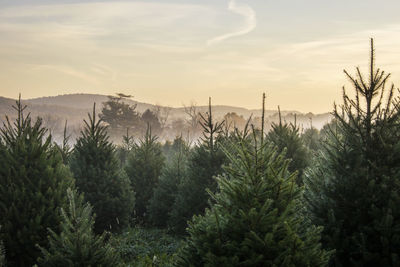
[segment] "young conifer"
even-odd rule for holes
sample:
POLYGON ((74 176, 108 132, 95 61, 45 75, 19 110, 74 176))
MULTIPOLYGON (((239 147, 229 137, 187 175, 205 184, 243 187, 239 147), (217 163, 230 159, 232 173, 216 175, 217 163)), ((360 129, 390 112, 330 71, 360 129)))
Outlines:
POLYGON ((270 145, 263 142, 253 128, 253 139, 250 143, 246 132, 240 136, 236 135, 236 142, 229 145, 229 153, 226 149, 230 164, 225 166, 223 174, 217 177, 219 191, 215 194, 209 191, 213 204, 206 212, 204 216, 194 216, 188 227, 189 236, 184 247, 180 252, 177 266, 323 266, 327 265, 330 253, 321 249, 320 238, 320 229, 309 225, 299 212, 302 208, 301 189, 295 184, 296 174, 287 170, 289 162, 270 145))
POLYGON ((69 158, 72 152, 72 149, 70 145, 69 144, 70 135, 68 135, 67 130, 67 121, 65 121, 62 144, 58 145, 57 143, 56 146, 61 154, 64 164, 68 165, 69 158))
POLYGON ((282 122, 281 115, 279 107, 278 106, 279 118, 279 124, 272 123, 272 127, 271 131, 267 134, 267 139, 274 144, 277 148, 279 153, 281 153, 285 150, 285 155, 290 161, 288 168, 290 172, 298 171, 298 176, 297 181, 298 185, 302 185, 302 181, 303 173, 306 167, 308 167, 310 157, 307 149, 299 133, 299 127, 296 122, 292 123, 282 122))
POLYGON ((138 144, 134 144, 128 158, 125 170, 136 193, 135 217, 140 221, 144 220, 147 215, 147 206, 153 194, 154 188, 157 186, 159 177, 164 163, 164 157, 161 148, 161 144, 157 141, 157 137, 152 135, 150 126, 148 126, 144 139, 140 140, 138 144))
POLYGON ((211 104, 211 97, 209 103, 209 110, 206 116, 201 115, 201 125, 203 129, 203 136, 200 144, 193 148, 189 156, 187 169, 188 171, 187 175, 181 182, 178 187, 178 192, 171 213, 169 224, 172 229, 178 233, 183 233, 187 225, 187 221, 195 214, 203 214, 208 202, 209 196, 206 191, 207 187, 212 192, 216 192, 217 186, 214 176, 220 174, 222 170, 222 165, 227 158, 221 149, 221 136, 219 136, 222 130, 223 122, 218 123, 213 120, 211 104))
POLYGON ((128 225, 134 204, 134 194, 129 181, 125 173, 120 167, 115 151, 115 147, 108 139, 108 135, 106 129, 101 120, 96 120, 95 105, 91 116, 89 113, 89 121, 84 120, 85 128, 81 131, 81 135, 78 139, 71 157, 70 165, 76 179, 76 184, 79 191, 84 194, 86 200, 93 206, 96 216, 96 220, 94 229, 96 233, 101 233, 106 230, 111 231, 117 231, 128 225))
POLYGON ((313 126, 312 124, 312 120, 310 118, 310 128, 305 129, 301 136, 302 139, 304 144, 309 150, 311 154, 315 154, 321 147, 322 138, 324 138, 320 135, 320 131, 313 126))
POLYGON ((75 190, 68 189, 67 193, 69 204, 66 209, 61 208, 62 221, 60 227, 62 232, 58 234, 49 228, 49 249, 40 247, 42 255, 38 260, 39 266, 73 266, 77 267, 96 266, 101 266, 105 267, 114 266, 123 266, 120 258, 118 254, 106 240, 106 232, 98 237, 93 231, 94 221, 94 217, 92 213, 92 208, 89 203, 84 203, 83 195, 79 195, 75 190))
POLYGON ((7 116, 6 121, 0 131, 2 143, 0 147, 0 222, 1 228, 0 239, 4 242, 8 266, 32 266, 40 252, 35 245, 47 246, 46 232, 48 227, 58 230, 60 215, 53 211, 66 204, 66 188, 73 186, 72 175, 64 165, 60 154, 54 146, 51 136, 47 134, 47 130, 43 128, 41 118, 32 123, 30 115, 25 116, 24 112, 25 108, 19 99, 13 107, 17 112, 17 119, 12 123, 7 116))
POLYGON ((118 146, 117 149, 117 154, 120 162, 120 166, 123 168, 125 167, 127 162, 128 156, 130 152, 134 146, 135 143, 134 138, 129 132, 129 128, 126 129, 126 133, 122 138, 122 145, 118 146))
POLYGON ((312 216, 313 222, 324 227, 323 240, 327 248, 337 250, 332 262, 332 266, 400 266, 400 260, 400 150, 400 106, 398 100, 394 97, 395 91, 393 85, 387 89, 386 84, 390 76, 379 69, 375 69, 373 40, 371 38, 371 52, 369 77, 365 79, 357 67, 357 77, 353 77, 345 71, 346 76, 350 79, 355 91, 355 99, 350 99, 343 87, 343 97, 344 103, 340 109, 335 106, 333 114, 335 120, 334 127, 328 133, 328 139, 314 167, 307 173, 306 178, 308 207, 312 216))
POLYGON ((183 179, 187 176, 187 158, 189 151, 188 145, 183 141, 181 137, 179 137, 174 140, 168 153, 169 158, 166 165, 163 169, 157 186, 154 190, 154 193, 149 203, 148 210, 151 223, 156 226, 161 227, 166 227, 169 220, 169 213, 171 212, 178 190, 178 186, 183 179))

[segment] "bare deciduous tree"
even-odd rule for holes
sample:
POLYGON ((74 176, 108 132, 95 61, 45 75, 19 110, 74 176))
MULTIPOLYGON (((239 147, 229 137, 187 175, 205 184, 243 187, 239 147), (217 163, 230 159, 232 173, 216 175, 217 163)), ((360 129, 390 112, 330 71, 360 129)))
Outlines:
POLYGON ((166 127, 169 116, 172 108, 167 106, 162 106, 157 104, 156 106, 155 104, 153 111, 156 115, 158 118, 161 125, 162 130, 163 129, 166 127))
POLYGON ((196 131, 199 125, 200 118, 197 104, 193 101, 192 101, 189 106, 183 105, 184 107, 184 111, 188 118, 186 121, 191 131, 196 131))

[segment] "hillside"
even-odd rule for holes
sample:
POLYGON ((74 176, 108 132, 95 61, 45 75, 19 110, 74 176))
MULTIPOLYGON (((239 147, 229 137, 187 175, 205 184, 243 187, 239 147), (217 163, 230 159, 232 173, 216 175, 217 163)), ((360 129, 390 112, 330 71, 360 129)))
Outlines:
MULTIPOLYGON (((93 103, 97 103, 97 107, 101 109, 101 103, 105 102, 109 98, 105 95, 91 94, 69 94, 65 95, 53 96, 28 99, 24 100, 32 105, 40 105, 64 107, 79 110, 91 110, 93 103)), ((261 109, 248 109, 239 107, 224 105, 213 105, 213 111, 216 117, 222 117, 229 112, 233 112, 246 118, 252 115, 256 116, 261 113, 261 109)), ((314 123, 319 124, 319 122, 325 123, 324 119, 330 116, 328 113, 316 114, 309 113, 305 114, 297 111, 282 110, 282 115, 285 116, 289 114, 306 115, 313 118, 313 124, 314 123), (315 117, 316 121, 314 121, 315 117)), ((136 101, 127 98, 124 102, 125 102, 131 105, 136 104, 137 106, 137 110, 142 113, 147 109, 154 109, 156 105, 136 101)), ((171 108, 171 117, 176 118, 181 118, 185 117, 184 107, 180 107, 178 108, 171 108)), ((277 113, 277 110, 266 110, 266 116, 271 116, 277 113)), ((199 105, 201 106, 197 106, 198 111, 203 112, 207 111, 208 107, 199 105)))
MULTIPOLYGON (((66 120, 68 121, 69 129, 73 136, 79 134, 79 130, 83 120, 91 110, 94 102, 99 113, 103 105, 101 104, 109 98, 105 95, 89 94, 71 94, 67 95, 63 95, 22 100, 27 106, 26 112, 30 112, 32 117, 42 117, 46 126, 52 130, 53 134, 60 133, 66 120)), ((295 111, 282 111, 282 115, 283 119, 290 122, 294 120, 294 113, 297 117, 297 123, 304 128, 309 128, 311 119, 314 127, 320 128, 330 120, 330 113, 316 114, 309 113, 305 114, 295 111)), ((226 113, 233 112, 248 119, 252 114, 253 118, 260 116, 262 110, 252 110, 244 108, 224 105, 213 106, 213 114, 216 119, 221 120, 226 113)), ((167 125, 176 120, 184 120, 188 118, 184 106, 179 108, 170 108, 167 125)), ((13 117, 15 114, 11 106, 15 103, 14 99, 0 97, 0 114, 4 114, 13 117)), ((137 105, 137 111, 142 113, 147 109, 154 110, 157 106, 128 99, 125 102, 131 105, 137 105)), ((266 110, 266 122, 278 122, 278 117, 277 110, 266 110)), ((207 106, 196 106, 197 112, 206 112, 208 108, 207 106)), ((0 116, 0 121, 4 121, 4 116, 0 116)))

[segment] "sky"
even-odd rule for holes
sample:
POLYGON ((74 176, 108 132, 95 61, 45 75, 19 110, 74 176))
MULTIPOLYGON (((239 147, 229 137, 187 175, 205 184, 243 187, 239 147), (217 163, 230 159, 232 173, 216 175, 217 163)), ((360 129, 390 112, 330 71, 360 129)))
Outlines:
POLYGON ((249 108, 259 108, 263 91, 267 93, 267 109, 275 109, 279 104, 281 109, 318 113, 331 111, 334 102, 340 103, 342 86, 351 87, 343 72, 343 68, 354 74, 356 65, 367 73, 369 60, 369 38, 373 37, 375 42, 377 66, 392 74, 391 83, 400 84, 400 0, 334 0, 151 0, 144 1, 0 0, 0 96, 16 98, 20 92, 23 98, 30 98, 75 93, 113 94, 120 92, 133 95, 137 101, 176 107, 190 103, 207 104, 209 95, 215 104, 231 105, 249 108))

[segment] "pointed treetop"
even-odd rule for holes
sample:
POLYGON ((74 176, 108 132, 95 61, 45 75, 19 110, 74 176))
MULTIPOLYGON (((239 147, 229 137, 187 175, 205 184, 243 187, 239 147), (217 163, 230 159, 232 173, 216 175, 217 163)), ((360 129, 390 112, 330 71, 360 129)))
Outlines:
MULTIPOLYGON (((375 117, 380 115, 389 116, 388 112, 389 112, 393 97, 394 91, 394 86, 393 84, 387 93, 384 87, 391 74, 387 74, 379 69, 375 69, 375 52, 373 40, 371 37, 370 65, 369 82, 366 82, 366 79, 362 75, 359 67, 356 68, 356 76, 354 77, 349 74, 345 69, 344 72, 347 77, 351 82, 355 91, 355 99, 351 99, 346 93, 344 86, 343 89, 343 99, 344 103, 342 106, 342 113, 345 112, 351 120, 355 120, 355 118, 365 118, 367 137, 371 132, 371 124, 375 117), (386 107, 382 107, 382 101, 386 95, 387 101, 386 107), (375 97, 378 97, 377 101, 372 102, 375 97)), ((337 110, 335 105, 334 114, 338 119, 343 118, 337 110)))
POLYGON ((262 122, 261 129, 261 144, 263 144, 264 136, 265 119, 265 103, 266 95, 264 91, 262 98, 262 120, 261 124, 262 122))
POLYGON ((279 125, 282 126, 282 121, 280 107, 278 104, 278 111, 279 121, 279 125))
POLYGON ((214 149, 214 136, 222 131, 222 128, 225 122, 225 121, 220 122, 220 123, 217 122, 213 123, 212 110, 211 97, 209 97, 209 111, 205 114, 206 116, 202 115, 204 114, 199 113, 201 120, 200 124, 203 129, 203 136, 200 140, 207 142, 208 142, 212 152, 214 149))
POLYGON ((24 111, 27 107, 27 105, 22 105, 21 98, 21 93, 19 93, 19 97, 17 101, 16 99, 16 103, 15 107, 13 104, 12 108, 17 111, 18 115, 17 120, 14 124, 17 128, 18 129, 22 128, 23 124, 24 124, 26 119, 29 119, 30 115, 30 113, 27 114, 29 115, 25 118, 23 114, 24 111))
POLYGON ((371 51, 370 62, 371 60, 370 65, 370 83, 371 85, 373 81, 372 78, 373 80, 374 70, 374 66, 375 56, 374 43, 373 38, 370 39, 371 45, 371 51))

